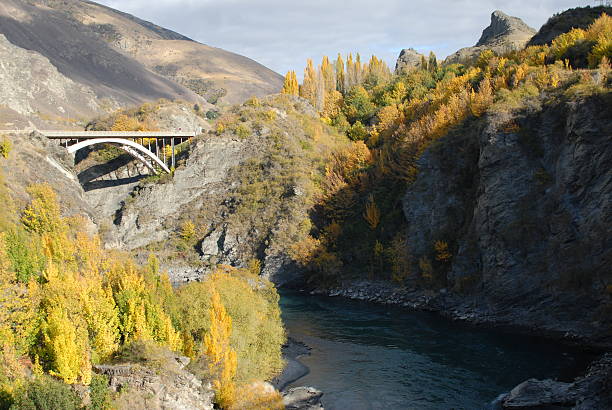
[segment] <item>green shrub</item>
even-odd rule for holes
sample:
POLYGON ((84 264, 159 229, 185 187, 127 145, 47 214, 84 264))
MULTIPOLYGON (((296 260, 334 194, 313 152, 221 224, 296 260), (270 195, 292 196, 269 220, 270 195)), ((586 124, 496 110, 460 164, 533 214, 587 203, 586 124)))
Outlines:
MULTIPOLYGON (((210 328, 209 311, 211 307, 211 297, 213 290, 218 292, 224 306, 232 320, 231 347, 236 351, 238 360, 237 382, 241 383, 256 380, 268 379, 274 376, 282 369, 281 346, 286 339, 278 305, 279 297, 273 285, 268 281, 259 277, 248 269, 238 269, 222 266, 203 282, 189 283, 178 290, 178 299, 182 302, 177 308, 177 318, 183 328, 195 341, 196 346, 201 345, 202 337, 210 328)), ((195 362, 192 369, 197 372, 207 367, 195 362)))
POLYGON ((208 110, 206 113, 206 118, 210 120, 213 120, 219 117, 219 112, 215 110, 208 110))
POLYGON ((247 138, 251 135, 251 131, 249 127, 248 126, 244 124, 239 124, 234 130, 235 134, 239 137, 243 139, 247 138))
POLYGON ((81 408, 81 402, 78 396, 68 385, 61 382, 48 376, 42 376, 35 379, 27 385, 25 389, 16 398, 10 409, 44 410, 75 410, 81 408))
POLYGON ((364 140, 368 135, 368 133, 366 128, 360 121, 356 121, 351 127, 348 132, 350 138, 355 141, 364 140))
POLYGON ((27 234, 21 229, 14 228, 6 232, 5 239, 7 254, 11 264, 12 269, 15 273, 17 280, 24 283, 28 282, 30 278, 34 278, 39 276, 45 266, 45 258, 42 252, 42 246, 39 242, 38 238, 27 234))
POLYGON ((12 145, 10 141, 5 136, 0 143, 0 156, 4 157, 5 159, 8 158, 10 152, 12 148, 12 145))
POLYGON ((94 410, 106 410, 112 408, 111 401, 109 386, 109 382, 107 377, 103 375, 93 375, 90 385, 90 402, 89 409, 94 410))

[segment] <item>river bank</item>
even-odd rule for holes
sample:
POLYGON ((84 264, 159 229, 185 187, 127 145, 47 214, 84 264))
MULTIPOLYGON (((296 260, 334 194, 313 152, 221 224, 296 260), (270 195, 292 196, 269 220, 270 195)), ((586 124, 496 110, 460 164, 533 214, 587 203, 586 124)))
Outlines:
POLYGON ((324 410, 321 401, 323 394, 321 391, 309 386, 302 386, 286 388, 292 383, 297 381, 309 373, 309 368, 302 363, 299 358, 310 354, 310 348, 303 343, 289 336, 282 350, 284 359, 286 364, 281 374, 271 381, 272 385, 281 392, 286 410, 324 410))
MULTIPOLYGON (((483 301, 469 296, 454 294, 445 289, 439 291, 404 288, 398 287, 389 282, 383 281, 356 280, 343 282, 340 286, 326 289, 320 288, 308 291, 312 295, 323 295, 331 297, 341 297, 379 304, 400 306, 417 310, 434 312, 449 319, 481 327, 498 329, 512 333, 546 338, 570 346, 601 353, 612 350, 612 333, 610 329, 597 332, 590 326, 585 326, 575 321, 555 321, 547 315, 539 313, 537 305, 528 310, 509 307, 503 311, 488 309, 483 301)), ((542 304, 555 302, 543 300, 542 304)))
POLYGON ((612 408, 612 353, 603 353, 610 350, 609 341, 590 334, 582 334, 579 325, 570 331, 561 329, 562 326, 530 320, 523 312, 505 312, 501 314, 483 309, 443 290, 439 292, 402 289, 385 282, 362 281, 344 282, 341 287, 330 289, 319 289, 308 292, 312 295, 322 295, 334 298, 339 297, 382 305, 394 305, 416 310, 433 312, 456 322, 461 322, 477 327, 498 329, 510 333, 540 337, 568 346, 579 346, 587 350, 599 353, 599 357, 592 361, 587 370, 575 376, 574 381, 561 381, 549 379, 528 379, 509 391, 500 394, 490 407, 494 409, 512 409, 543 408, 547 406, 566 406, 562 408, 589 409, 605 409, 612 408))

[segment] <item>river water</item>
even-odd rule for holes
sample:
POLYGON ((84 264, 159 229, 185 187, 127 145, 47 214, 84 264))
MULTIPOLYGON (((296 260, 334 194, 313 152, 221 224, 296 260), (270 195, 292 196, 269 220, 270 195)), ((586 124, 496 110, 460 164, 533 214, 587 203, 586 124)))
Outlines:
POLYGON ((292 384, 292 386, 312 386, 324 391, 323 402, 326 410, 399 409, 481 409, 497 397, 528 378, 556 378, 567 381, 586 365, 587 359, 584 355, 532 338, 484 330, 446 320, 434 314, 411 311, 403 308, 382 306, 344 299, 313 296, 289 292, 281 292, 281 304, 283 319, 289 335, 312 348, 311 355, 298 359, 310 368, 310 373, 292 384))

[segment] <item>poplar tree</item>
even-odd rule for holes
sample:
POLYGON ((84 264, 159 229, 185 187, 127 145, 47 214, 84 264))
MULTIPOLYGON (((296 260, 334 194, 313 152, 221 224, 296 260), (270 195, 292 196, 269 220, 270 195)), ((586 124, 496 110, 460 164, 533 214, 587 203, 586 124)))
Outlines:
POLYGON ((299 95, 299 86, 296 75, 295 71, 291 70, 286 74, 284 81, 283 88, 281 92, 282 94, 295 95, 299 95))
POLYGON ((312 59, 307 59, 307 66, 304 73, 304 79, 301 87, 300 88, 300 96, 310 101, 314 105, 316 105, 317 79, 317 75, 313 65, 312 59))
POLYGON ((434 72, 437 71, 438 65, 436 56, 432 50, 429 55, 429 57, 428 68, 430 72, 434 72))
POLYGON ((339 52, 335 63, 336 86, 336 90, 343 94, 344 94, 345 90, 345 67, 343 59, 339 52))
POLYGON ((336 82, 334 74, 334 68, 330 62, 328 57, 324 56, 322 60, 321 68, 321 72, 324 88, 327 93, 336 89, 336 82))
POLYGON ((357 84, 356 79, 356 74, 355 63, 353 59, 352 53, 350 53, 347 60, 346 69, 347 73, 346 75, 346 79, 345 90, 350 90, 353 86, 357 84))
POLYGON ((236 352, 230 347, 230 341, 232 330, 232 321, 221 301, 219 293, 213 289, 212 298, 212 305, 209 312, 211 325, 209 331, 205 336, 204 342, 205 348, 205 352, 208 362, 209 371, 211 375, 217 403, 224 408, 229 407, 234 400, 235 394, 234 378, 236 374, 237 366, 237 359, 236 352))

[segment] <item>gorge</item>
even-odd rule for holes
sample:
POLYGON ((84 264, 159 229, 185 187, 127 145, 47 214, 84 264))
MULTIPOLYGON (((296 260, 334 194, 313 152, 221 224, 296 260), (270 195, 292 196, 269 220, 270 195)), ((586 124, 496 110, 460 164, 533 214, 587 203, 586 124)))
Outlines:
POLYGON ((57 402, 50 408, 175 408, 402 409, 406 408, 603 409, 612 407, 612 249, 610 239, 612 192, 612 73, 610 68, 612 29, 609 7, 577 8, 553 17, 539 32, 498 10, 477 43, 442 60, 407 49, 401 52, 394 73, 376 55, 364 62, 358 54, 307 62, 302 85, 293 71, 282 77, 251 60, 198 42, 121 12, 86 1, 9 0, 0 5, 0 89, 5 105, 0 106, 0 141, 0 285, 1 327, 0 408, 45 408, 46 397, 57 402), (61 146, 38 129, 152 133, 198 129, 197 135, 184 143, 153 142, 161 158, 172 157, 167 169, 138 161, 113 141, 68 152, 76 137, 61 146), (55 40, 49 34, 64 24, 67 28, 55 40))

